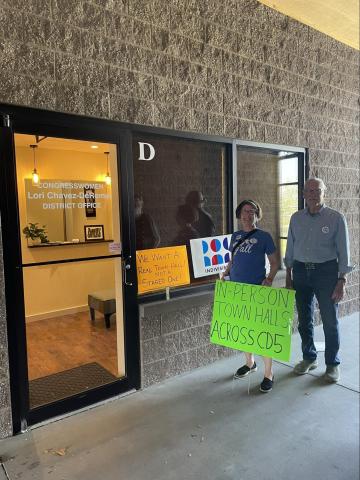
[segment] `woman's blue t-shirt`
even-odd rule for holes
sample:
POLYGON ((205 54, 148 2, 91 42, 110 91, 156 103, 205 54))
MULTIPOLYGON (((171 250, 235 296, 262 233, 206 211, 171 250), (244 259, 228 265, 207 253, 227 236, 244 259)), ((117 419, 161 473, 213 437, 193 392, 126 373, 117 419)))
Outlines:
POLYGON ((231 240, 230 249, 232 253, 232 263, 230 271, 230 280, 238 282, 251 284, 260 285, 266 276, 265 263, 265 255, 269 255, 277 251, 270 233, 257 229, 256 231, 238 247, 233 252, 233 248, 239 240, 249 233, 242 230, 233 233, 231 240))

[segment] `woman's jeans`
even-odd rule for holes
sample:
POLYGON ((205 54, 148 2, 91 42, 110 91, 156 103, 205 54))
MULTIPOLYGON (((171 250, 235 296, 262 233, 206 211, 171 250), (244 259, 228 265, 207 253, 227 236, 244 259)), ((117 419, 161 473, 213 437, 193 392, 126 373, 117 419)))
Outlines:
POLYGON ((340 361, 338 354, 340 344, 338 322, 338 305, 334 303, 331 297, 337 283, 338 275, 338 264, 336 260, 332 260, 324 263, 306 263, 294 261, 293 268, 293 283, 296 294, 296 303, 298 312, 299 326, 299 331, 302 342, 302 350, 304 359, 312 361, 316 359, 317 355, 314 343, 314 295, 318 301, 325 337, 325 361, 326 365, 338 365, 340 361))

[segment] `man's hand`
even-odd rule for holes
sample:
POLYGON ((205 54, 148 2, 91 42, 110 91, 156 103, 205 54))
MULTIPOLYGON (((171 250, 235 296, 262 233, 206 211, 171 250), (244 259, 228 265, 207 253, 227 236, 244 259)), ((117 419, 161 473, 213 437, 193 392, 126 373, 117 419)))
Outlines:
POLYGON ((334 302, 334 303, 338 303, 344 298, 345 292, 345 285, 343 281, 338 281, 333 292, 332 297, 331 297, 334 302))

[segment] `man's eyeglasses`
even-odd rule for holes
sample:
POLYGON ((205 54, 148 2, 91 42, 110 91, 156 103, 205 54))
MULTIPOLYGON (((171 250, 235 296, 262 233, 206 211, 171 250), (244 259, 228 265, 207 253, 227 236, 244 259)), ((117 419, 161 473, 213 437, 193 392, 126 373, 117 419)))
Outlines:
POLYGON ((318 194, 322 193, 323 189, 305 189, 304 192, 312 194, 314 193, 318 194))

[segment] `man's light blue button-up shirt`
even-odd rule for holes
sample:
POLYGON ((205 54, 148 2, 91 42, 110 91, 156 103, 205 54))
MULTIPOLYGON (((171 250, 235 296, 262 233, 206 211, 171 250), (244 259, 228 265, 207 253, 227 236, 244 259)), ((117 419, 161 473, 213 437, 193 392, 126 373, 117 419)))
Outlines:
POLYGON ((330 208, 323 205, 317 214, 311 214, 306 208, 293 214, 291 218, 289 227, 286 252, 284 262, 287 267, 292 267, 294 260, 302 262, 321 263, 332 260, 337 259, 338 263, 339 272, 346 273, 350 272, 353 268, 350 264, 350 255, 348 231, 346 221, 344 215, 330 208))

